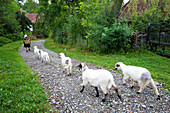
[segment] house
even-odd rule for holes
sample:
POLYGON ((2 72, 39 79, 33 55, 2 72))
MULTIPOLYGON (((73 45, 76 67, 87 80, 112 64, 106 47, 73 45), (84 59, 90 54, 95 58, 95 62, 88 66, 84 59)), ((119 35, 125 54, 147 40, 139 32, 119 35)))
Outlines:
MULTIPOLYGON (((139 14, 144 14, 146 9, 149 9, 149 5, 148 4, 153 0, 146 0, 146 2, 143 1, 145 0, 136 0, 137 6, 134 6, 134 4, 132 0, 130 0, 122 7, 122 11, 119 15, 118 18, 120 18, 126 15, 126 18, 127 16, 130 21, 130 17, 129 13, 133 14, 134 10, 133 12, 133 7, 136 7, 137 9, 138 10, 134 12, 137 12, 139 14)), ((162 7, 164 5, 163 2, 159 2, 159 4, 158 5, 164 15, 166 14, 166 13, 162 7)))
POLYGON ((33 23, 35 23, 36 22, 37 14, 33 13, 29 14, 31 13, 27 13, 25 16, 33 23))

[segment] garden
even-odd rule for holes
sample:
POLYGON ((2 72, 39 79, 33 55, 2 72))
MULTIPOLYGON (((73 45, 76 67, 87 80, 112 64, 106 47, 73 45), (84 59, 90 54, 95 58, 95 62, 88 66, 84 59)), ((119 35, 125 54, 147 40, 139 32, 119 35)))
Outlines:
MULTIPOLYGON (((85 62, 90 65, 94 65, 108 70, 111 72, 119 75, 122 74, 114 69, 116 62, 122 62, 128 65, 143 67, 147 68, 150 72, 154 81, 158 82, 163 87, 159 89, 163 98, 159 106, 159 110, 155 108, 156 104, 151 106, 146 103, 158 103, 152 98, 145 102, 140 96, 134 97, 137 101, 142 100, 138 107, 132 107, 131 104, 137 106, 134 101, 126 100, 125 103, 128 107, 117 106, 109 103, 104 104, 99 102, 100 97, 96 102, 93 96, 82 97, 84 96, 77 97, 78 93, 76 92, 73 94, 69 92, 71 99, 75 100, 71 97, 74 95, 77 102, 79 102, 78 98, 84 98, 87 102, 90 97, 89 106, 85 106, 91 112, 96 110, 100 111, 103 107, 109 111, 113 110, 122 111, 118 109, 120 108, 131 111, 151 111, 153 107, 155 112, 161 110, 169 111, 167 107, 166 109, 167 100, 163 95, 169 95, 170 81, 170 61, 168 55, 162 56, 151 51, 156 49, 165 52, 169 52, 169 27, 166 27, 165 30, 155 27, 150 30, 148 28, 149 23, 169 26, 169 7, 168 0, 156 0, 148 2, 147 0, 129 0, 126 4, 124 0, 87 0, 40 0, 36 1, 32 0, 7 0, 0 3, 1 8, 0 11, 0 78, 0 88, 1 92, 0 99, 1 100, 0 107, 0 112, 67 112, 68 109, 71 112, 76 112, 78 103, 71 103, 71 100, 66 100, 67 106, 62 99, 58 99, 58 104, 54 105, 53 101, 54 97, 51 98, 52 94, 60 90, 63 92, 67 92, 67 90, 62 89, 54 90, 51 95, 49 94, 51 89, 45 87, 54 87, 55 82, 49 83, 50 79, 52 81, 58 79, 58 78, 46 78, 41 75, 26 62, 30 59, 26 58, 26 53, 22 53, 23 48, 23 37, 26 33, 32 42, 31 47, 32 54, 28 52, 30 58, 34 58, 33 51, 33 47, 37 44, 36 41, 45 40, 44 45, 38 45, 43 50, 43 46, 57 54, 62 53, 77 61, 73 62, 85 62), (166 46, 151 45, 153 40, 159 42, 159 44, 166 43, 166 46), (37 14, 32 20, 26 16, 26 14, 37 14), (41 79, 52 85, 42 85, 41 79), (152 29, 154 31, 149 38, 148 34, 152 29), (99 108, 93 105, 92 103, 99 104, 99 108), (166 106, 164 108, 160 108, 161 104, 166 106), (95 108, 93 110, 89 107, 90 105, 95 108), (70 108, 68 104, 75 106, 70 108), (155 39, 156 35, 160 39, 155 39), (110 108, 107 106, 113 106, 110 108)), ((68 90, 71 85, 69 82, 75 81, 79 78, 78 73, 76 68, 73 68, 73 76, 70 78, 62 78, 60 73, 57 72, 59 78, 68 82, 63 82, 68 85, 68 90), (74 74, 76 78, 73 78, 74 74)), ((50 54, 56 58, 51 58, 51 65, 57 65, 58 67, 59 62, 54 60, 59 58, 54 54, 50 54)), ((78 91, 80 89, 79 84, 75 83, 75 87, 78 91)), ((134 94, 134 91, 123 95, 129 99, 128 94, 134 94)), ((40 66, 45 66, 44 69, 48 66, 39 62, 40 66)), ((122 85, 122 87, 127 91, 131 90, 126 87, 122 85)), ((115 79, 119 81, 121 76, 115 79)), ((43 75, 48 77, 48 73, 43 75)), ((57 93, 59 97, 62 93, 57 93)), ((83 103, 84 106, 88 103, 83 103)), ((142 94, 142 96, 149 97, 142 94)), ((89 89, 87 91, 93 91, 89 89)), ((83 105, 81 109, 83 110, 83 105)))

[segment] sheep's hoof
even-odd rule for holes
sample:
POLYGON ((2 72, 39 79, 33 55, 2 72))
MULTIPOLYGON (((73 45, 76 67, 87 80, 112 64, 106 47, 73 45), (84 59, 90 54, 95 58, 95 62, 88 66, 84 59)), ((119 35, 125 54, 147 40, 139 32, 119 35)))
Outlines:
POLYGON ((102 102, 105 102, 105 99, 102 99, 102 102))
POLYGON ((158 95, 157 100, 160 100, 160 95, 158 95))
POLYGON ((126 83, 123 83, 123 85, 126 85, 126 83))
POLYGON ((135 88, 133 87, 135 86, 131 86, 131 89, 135 88))
POLYGON ((137 92, 137 94, 141 94, 141 92, 137 92))
POLYGON ((99 95, 96 95, 96 97, 99 97, 99 95))

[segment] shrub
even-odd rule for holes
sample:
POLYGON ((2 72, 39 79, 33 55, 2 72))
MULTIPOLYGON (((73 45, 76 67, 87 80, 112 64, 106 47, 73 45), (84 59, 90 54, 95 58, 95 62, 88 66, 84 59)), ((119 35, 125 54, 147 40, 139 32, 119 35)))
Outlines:
POLYGON ((28 36, 28 38, 33 40, 38 38, 36 38, 36 36, 31 34, 31 35, 28 36))
POLYGON ((121 51, 127 52, 128 44, 130 40, 126 37, 130 35, 131 31, 128 26, 127 24, 119 22, 114 22, 114 23, 108 26, 105 26, 97 24, 93 26, 93 30, 89 31, 87 37, 89 38, 90 42, 88 48, 91 51, 98 51, 100 53, 104 53, 108 54, 121 51))
POLYGON ((1 36, 0 39, 0 47, 4 45, 12 42, 13 41, 9 39, 1 36))
POLYGON ((23 38, 22 33, 21 33, 17 32, 19 33, 7 34, 5 37, 12 40, 13 41, 22 40, 23 38))

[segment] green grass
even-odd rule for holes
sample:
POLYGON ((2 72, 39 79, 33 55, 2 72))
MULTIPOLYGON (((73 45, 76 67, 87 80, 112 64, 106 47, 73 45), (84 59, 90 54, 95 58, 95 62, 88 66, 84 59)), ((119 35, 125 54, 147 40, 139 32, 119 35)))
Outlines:
POLYGON ((79 50, 76 48, 70 48, 63 45, 58 45, 55 43, 54 43, 52 39, 47 39, 44 44, 45 47, 57 53, 63 52, 64 53, 68 56, 75 59, 79 60, 79 61, 91 63, 100 66, 104 67, 108 69, 114 69, 116 61, 117 62, 122 62, 128 65, 131 65, 143 67, 147 68, 151 73, 152 74, 152 78, 156 81, 165 83, 167 85, 163 87, 166 88, 170 88, 170 59, 166 58, 167 57, 162 57, 158 55, 148 51, 137 52, 133 53, 129 53, 125 55, 117 54, 104 55, 100 55, 79 50), (65 52, 64 48, 68 49, 65 52))
POLYGON ((18 42, 11 43, 0 47, 0 111, 1 113, 10 112, 44 112, 49 111, 50 108, 48 104, 48 100, 46 96, 42 86, 39 82, 35 72, 25 63, 23 59, 18 52, 18 50, 23 42, 21 41, 16 41, 18 42))

